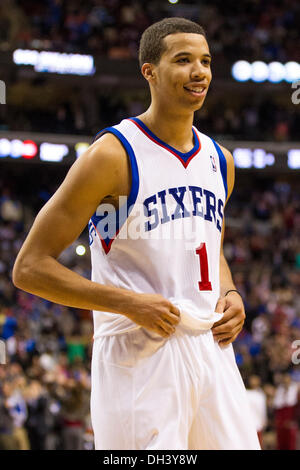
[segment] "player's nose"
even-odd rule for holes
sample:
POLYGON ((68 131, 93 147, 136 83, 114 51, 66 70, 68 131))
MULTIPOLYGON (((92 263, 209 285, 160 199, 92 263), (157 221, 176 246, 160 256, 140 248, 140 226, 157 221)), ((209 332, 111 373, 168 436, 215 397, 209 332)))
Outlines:
POLYGON ((203 80, 208 79, 211 73, 209 69, 202 64, 201 61, 196 61, 193 66, 192 70, 191 71, 191 79, 203 80))

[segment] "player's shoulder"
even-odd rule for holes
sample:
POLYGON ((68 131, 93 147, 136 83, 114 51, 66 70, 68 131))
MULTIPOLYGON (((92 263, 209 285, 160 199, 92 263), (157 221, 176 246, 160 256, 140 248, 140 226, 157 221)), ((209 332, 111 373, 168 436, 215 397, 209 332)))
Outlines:
POLYGON ((226 159, 227 163, 227 165, 234 167, 234 159, 232 153, 226 148, 218 142, 217 143, 222 151, 226 159))
POLYGON ((113 159, 114 161, 124 157, 127 154, 119 138, 114 134, 108 131, 101 135, 93 142, 89 148, 90 153, 100 158, 104 158, 113 159))
POLYGON ((230 196, 232 192, 234 186, 235 176, 235 172, 234 159, 232 153, 225 147, 217 141, 216 141, 211 137, 201 132, 196 128, 201 140, 207 139, 213 142, 217 151, 221 150, 221 151, 224 156, 226 160, 227 185, 228 190, 227 193, 227 201, 230 196))
POLYGON ((201 140, 205 139, 211 141, 220 148, 226 159, 227 163, 227 165, 231 165, 234 166, 234 160, 232 155, 230 151, 212 137, 202 132, 197 128, 196 128, 201 140))
POLYGON ((105 181, 107 184, 109 183, 113 190, 117 191, 120 185, 129 178, 128 171, 128 159, 127 154, 122 144, 114 134, 107 132, 105 132, 96 139, 80 156, 72 166, 72 174, 81 179, 85 179, 88 183, 90 187, 96 188, 105 181))
POLYGON ((98 132, 95 136, 93 142, 90 147, 90 152, 102 159, 106 158, 113 163, 125 162, 127 161, 128 153, 130 154, 132 149, 130 143, 133 131, 136 132, 136 127, 132 125, 129 118, 124 118, 121 122, 105 128, 98 132))
POLYGON ((122 194, 127 194, 130 180, 130 175, 127 154, 124 148, 118 139, 112 133, 104 133, 89 146, 79 157, 74 163, 70 169, 67 180, 71 182, 73 187, 80 187, 85 193, 98 200, 100 195, 102 195, 102 199, 108 195, 115 196, 122 194))
POLYGON ((227 183, 228 191, 227 200, 228 200, 233 190, 235 179, 235 172, 234 159, 232 153, 226 148, 219 143, 217 143, 226 159, 227 165, 227 183))
POLYGON ((122 180, 122 176, 127 170, 127 154, 121 142, 113 133, 105 132, 104 134, 98 137, 78 159, 76 163, 84 171, 90 173, 94 173, 96 179, 98 174, 100 179, 104 175, 112 175, 118 173, 118 175, 122 180))

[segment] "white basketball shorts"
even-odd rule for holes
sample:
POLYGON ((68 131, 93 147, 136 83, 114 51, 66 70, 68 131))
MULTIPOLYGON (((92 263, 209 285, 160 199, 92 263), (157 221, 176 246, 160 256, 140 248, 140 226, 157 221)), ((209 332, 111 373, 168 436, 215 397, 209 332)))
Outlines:
POLYGON ((92 363, 91 417, 94 434, 96 450, 234 450, 258 450, 260 447, 254 423, 249 407, 245 387, 236 364, 232 345, 220 347, 213 337, 211 330, 194 333, 184 330, 178 325, 175 334, 166 339, 140 328, 118 335, 100 337, 94 340, 92 363))

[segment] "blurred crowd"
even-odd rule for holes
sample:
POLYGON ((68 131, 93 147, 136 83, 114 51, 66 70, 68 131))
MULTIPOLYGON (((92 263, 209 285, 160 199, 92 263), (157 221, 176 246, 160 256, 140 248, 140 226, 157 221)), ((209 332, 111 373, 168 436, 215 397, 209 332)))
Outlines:
MULTIPOLYGON (((93 441, 89 408, 90 390, 90 368, 93 332, 91 312, 70 308, 52 303, 14 288, 11 279, 12 265, 34 215, 50 196, 46 189, 41 188, 33 203, 34 192, 17 200, 16 193, 4 184, 0 191, 0 337, 5 343, 5 358, 1 349, 0 352, 0 375, 0 449, 35 450, 48 450, 93 449, 93 441)), ((79 261, 75 251, 75 246, 70 246, 59 260, 83 276, 90 277, 90 266, 88 257, 79 261)), ((84 233, 82 241, 88 249, 87 241, 84 233)))
MULTIPOLYGON (((113 59, 137 59, 139 42, 142 32, 153 22, 169 16, 183 16, 204 25, 213 59, 212 68, 221 68, 238 59, 288 62, 300 60, 298 40, 299 6, 297 0, 276 1, 272 0, 247 0, 238 4, 234 1, 182 0, 173 5, 167 1, 122 0, 47 0, 43 2, 36 0, 0 0, 0 51, 9 51, 18 48, 27 48, 65 52, 90 53, 97 57, 113 59)), ((34 77, 23 73, 18 77, 11 75, 7 90, 7 105, 0 110, 0 130, 37 132, 84 135, 96 134, 100 129, 111 125, 123 118, 137 115, 145 110, 149 102, 149 90, 125 86, 120 82, 113 85, 114 80, 104 86, 98 85, 84 77, 81 82, 71 82, 53 81, 38 74, 34 77)), ((214 93, 209 92, 204 108, 196 116, 196 123, 203 132, 212 133, 217 138, 227 138, 247 140, 297 141, 300 122, 299 108, 291 103, 292 90, 289 85, 277 84, 278 88, 262 89, 259 85, 252 89, 231 88, 224 93, 221 84, 215 86, 214 93)))
MULTIPOLYGON (((35 183, 30 188, 17 179, 12 186, 10 177, 0 182, 0 336, 6 345, 6 365, 0 365, 0 448, 21 449, 93 449, 93 437, 89 414, 90 368, 92 341, 92 321, 90 312, 57 305, 15 288, 11 281, 11 270, 17 253, 36 213, 49 197, 54 189, 38 188, 43 179, 36 174, 35 183)), ((247 316, 243 330, 234 344, 236 360, 246 385, 257 424, 257 429, 264 449, 300 449, 299 443, 300 337, 300 197, 291 183, 273 180, 260 183, 249 180, 234 189, 226 214, 227 225, 224 246, 225 255, 231 268, 236 285, 244 298, 247 316)), ((89 254, 79 257, 73 244, 61 256, 61 262, 86 277, 90 276, 89 254)), ((82 234, 80 242, 88 248, 87 231, 82 234)))
POLYGON ((287 0, 283 2, 276 0, 246 0, 238 4, 232 0, 224 2, 220 0, 208 1, 180 0, 176 5, 166 1, 126 0, 74 0, 70 3, 66 0, 47 0, 43 2, 36 0, 2 0, 0 8, 0 41, 2 51, 20 47, 61 51, 89 53, 115 58, 136 58, 140 34, 153 22, 168 16, 183 16, 204 25, 211 45, 213 55, 234 60, 242 57, 247 60, 278 60, 284 62, 290 60, 299 61, 300 54, 296 39, 298 35, 299 8, 297 0, 287 0))
POLYGON ((224 245, 225 255, 233 272, 234 282, 244 298, 247 316, 245 327, 234 345, 237 363, 252 399, 255 389, 257 394, 253 406, 258 410, 258 428, 265 448, 291 449, 299 448, 298 427, 300 423, 300 294, 300 199, 299 192, 288 183, 282 181, 269 184, 263 182, 261 189, 255 187, 249 195, 250 186, 236 190, 228 207, 226 235, 224 245))
MULTIPOLYGON (((24 178, 17 181, 0 178, 0 340, 0 449, 93 449, 93 439, 89 408, 92 337, 92 318, 90 312, 57 305, 16 289, 11 282, 11 271, 16 256, 36 213, 56 188, 33 184, 29 189, 24 178)), ((299 414, 300 355, 300 198, 292 184, 274 179, 260 186, 250 181, 234 190, 226 215, 225 255, 232 270, 235 283, 244 298, 247 316, 244 328, 234 345, 237 363, 245 382, 257 424, 257 430, 264 449, 300 449, 299 414)), ((137 59, 139 38, 148 25, 167 16, 184 16, 204 25, 214 59, 234 61, 241 58, 251 61, 257 60, 300 61, 300 51, 298 44, 299 3, 295 0, 249 0, 239 3, 231 1, 180 1, 172 6, 168 1, 67 0, 0 0, 0 51, 28 48, 87 53, 112 59, 137 59)), ((127 117, 140 114, 147 106, 149 97, 145 90, 98 90, 70 85, 55 86, 40 79, 22 77, 21 81, 10 84, 8 105, 0 110, 0 129, 90 135, 127 117)), ((224 137, 238 139, 283 141, 298 140, 299 112, 286 98, 280 100, 276 94, 245 91, 241 96, 207 97, 207 105, 195 115, 195 125, 203 132, 220 139, 224 137)), ((87 230, 79 240, 87 249, 87 253, 79 258, 75 250, 76 242, 61 255, 61 262, 89 279, 90 273, 87 230)))
MULTIPOLYGON (((138 115, 145 111, 149 104, 148 90, 134 91, 127 90, 103 93, 103 90, 81 89, 69 87, 68 92, 63 88, 52 94, 48 87, 44 89, 33 81, 30 85, 24 81, 16 86, 12 85, 10 93, 16 97, 11 96, 10 103, 0 115, 0 129, 5 130, 50 133, 82 135, 94 135, 104 128, 113 125, 125 118, 138 115), (15 101, 21 93, 22 97, 20 102, 15 101)), ((195 124, 200 130, 208 135, 212 134, 218 139, 228 138, 232 139, 282 142, 299 140, 300 113, 297 106, 292 106, 287 95, 284 103, 278 102, 278 96, 261 93, 257 90, 256 94, 243 92, 242 96, 237 93, 234 102, 231 95, 216 96, 215 91, 210 90, 203 108, 195 114, 195 124)))

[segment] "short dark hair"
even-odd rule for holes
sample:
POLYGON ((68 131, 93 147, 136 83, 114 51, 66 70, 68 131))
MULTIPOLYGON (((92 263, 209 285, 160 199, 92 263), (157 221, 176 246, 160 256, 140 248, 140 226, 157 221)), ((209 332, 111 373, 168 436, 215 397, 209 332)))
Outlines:
POLYGON ((147 62, 157 65, 165 49, 165 45, 163 39, 170 34, 181 33, 194 33, 202 35, 206 37, 205 31, 202 26, 194 22, 184 18, 178 17, 172 17, 170 18, 166 18, 151 25, 143 33, 140 41, 139 50, 139 62, 140 66, 147 62))

